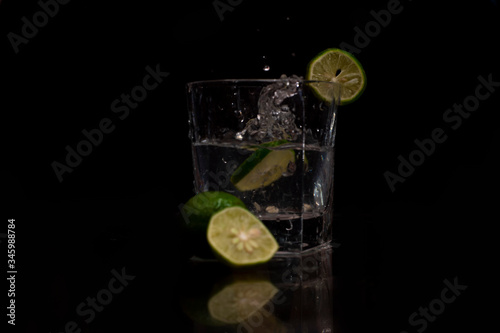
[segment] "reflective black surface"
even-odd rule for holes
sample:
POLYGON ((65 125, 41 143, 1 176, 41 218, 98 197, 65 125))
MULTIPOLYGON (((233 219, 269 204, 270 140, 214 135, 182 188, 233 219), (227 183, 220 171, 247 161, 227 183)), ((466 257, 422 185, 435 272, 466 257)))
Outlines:
POLYGON ((222 267, 216 262, 190 262, 186 270, 186 283, 181 287, 186 290, 186 294, 181 295, 181 302, 184 313, 193 321, 193 331, 226 332, 254 331, 263 332, 279 332, 302 331, 333 332, 334 328, 333 306, 334 294, 334 280, 332 266, 332 247, 310 252, 304 254, 276 257, 266 264, 259 267, 229 270, 222 267), (210 276, 209 280, 199 281, 199 276, 210 276))
POLYGON ((1 332, 53 333, 58 332, 228 332, 237 330, 238 324, 212 326, 199 323, 192 311, 238 281, 265 281, 278 290, 254 320, 254 331, 320 332, 329 328, 334 332, 403 332, 414 333, 487 331, 496 326, 497 274, 498 139, 500 79, 498 39, 500 28, 498 0, 475 0, 459 2, 411 1, 238 1, 221 0, 232 7, 220 16, 214 6, 220 1, 65 2, 43 1, 0 1, 0 114, 3 127, 2 174, 2 217, 0 221, 1 321, 1 332), (339 109, 335 157, 333 241, 338 245, 315 271, 298 259, 273 262, 243 274, 216 263, 189 262, 194 240, 182 234, 176 223, 179 206, 193 195, 193 174, 187 120, 185 83, 197 80, 247 78, 276 78, 283 74, 304 75, 308 61, 324 48, 350 46, 367 73, 367 89, 357 102, 339 109), (7 323, 8 284, 7 279, 7 221, 16 218, 16 328, 7 323))
MULTIPOLYGON (((236 332, 247 324, 257 332, 329 332, 364 332, 368 330, 382 331, 381 327, 401 331, 414 332, 426 325, 429 332, 437 332, 443 328, 477 327, 483 325, 473 320, 479 311, 489 312, 489 307, 476 308, 483 300, 482 290, 486 291, 492 286, 487 283, 494 267, 483 263, 492 257, 488 236, 471 226, 466 229, 457 225, 458 214, 421 205, 394 205, 380 208, 380 215, 351 213, 337 216, 334 249, 306 256, 274 259, 268 264, 238 271, 215 261, 192 261, 186 254, 192 245, 189 238, 183 238, 170 220, 159 221, 157 217, 165 206, 163 198, 150 198, 141 202, 121 201, 73 201, 25 203, 17 209, 18 256, 19 270, 17 282, 18 330, 25 332, 59 332, 73 322, 85 332, 152 330, 162 325, 168 332, 174 326, 186 332, 236 332), (258 300, 253 317, 243 310, 243 322, 235 323, 224 317, 213 320, 207 304, 226 289, 242 290, 228 308, 233 309, 238 302, 258 300), (441 311, 439 300, 446 285, 445 280, 457 286, 459 295, 441 311), (425 319, 424 311, 432 301, 438 315, 428 312, 432 321, 425 319), (33 224, 37 216, 50 216, 49 222, 33 224), (478 236, 486 242, 473 241, 478 236), (412 323, 408 320, 415 313, 412 323)), ((465 208, 459 214, 473 218, 472 212, 465 208)), ((444 292, 446 299, 453 298, 454 292, 444 292)), ((219 308, 225 309, 228 303, 219 301, 219 308)))

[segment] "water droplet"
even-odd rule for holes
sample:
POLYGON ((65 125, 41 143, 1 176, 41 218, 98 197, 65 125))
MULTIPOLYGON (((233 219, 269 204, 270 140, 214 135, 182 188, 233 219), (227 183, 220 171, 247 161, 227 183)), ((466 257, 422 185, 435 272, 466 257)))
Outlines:
POLYGON ((270 70, 270 66, 269 65, 265 65, 263 68, 264 71, 269 71, 270 70))

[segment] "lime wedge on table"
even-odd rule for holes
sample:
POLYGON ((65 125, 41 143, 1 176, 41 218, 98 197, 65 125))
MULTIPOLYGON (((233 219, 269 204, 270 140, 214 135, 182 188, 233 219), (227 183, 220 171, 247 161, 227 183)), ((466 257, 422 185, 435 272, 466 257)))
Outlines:
POLYGON ((262 222, 246 209, 237 206, 224 209, 212 216, 207 231, 207 236, 208 242, 216 254, 225 262, 233 266, 241 266, 252 265, 266 262, 271 259, 279 247, 274 237, 262 222))
POLYGON ((182 252, 189 256, 195 255, 202 258, 213 258, 213 252, 207 241, 206 234, 209 222, 212 215, 225 208, 234 206, 245 207, 245 204, 238 198, 228 193, 220 191, 209 191, 199 193, 188 200, 181 208, 181 215, 179 221, 181 224, 181 231, 189 241, 182 244, 182 252))
MULTIPOLYGON (((366 76, 363 68, 357 59, 351 54, 343 50, 335 48, 331 48, 320 53, 309 63, 307 71, 306 80, 312 80, 337 82, 342 85, 340 105, 345 105, 354 101, 360 97, 366 86, 366 76)), ((332 101, 332 92, 328 90, 328 87, 317 85, 315 88, 319 96, 326 101, 332 101)))
POLYGON ((182 208, 186 221, 187 227, 192 231, 201 232, 205 235, 211 216, 222 209, 235 206, 246 208, 245 204, 237 197, 228 193, 220 191, 208 191, 206 192, 201 192, 190 198, 182 208))
POLYGON ((265 305, 274 297, 278 290, 273 284, 267 281, 239 281, 229 285, 210 298, 208 305, 208 309, 211 316, 215 319, 228 324, 236 324, 242 322, 247 319, 259 310, 265 305))
POLYGON ((290 163, 295 163, 295 152, 290 149, 280 149, 276 150, 268 149, 274 147, 287 143, 286 139, 268 143, 262 145, 235 170, 231 177, 231 183, 240 191, 248 191, 267 186, 279 179, 288 169, 290 163))

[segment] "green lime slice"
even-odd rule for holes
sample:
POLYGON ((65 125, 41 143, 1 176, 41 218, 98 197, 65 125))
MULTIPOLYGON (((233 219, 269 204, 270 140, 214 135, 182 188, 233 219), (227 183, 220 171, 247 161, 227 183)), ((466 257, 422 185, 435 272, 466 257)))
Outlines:
POLYGON ((224 208, 236 206, 246 208, 245 204, 237 197, 228 193, 220 191, 208 191, 199 193, 188 200, 185 205, 182 206, 183 217, 185 218, 185 223, 190 231, 201 232, 205 235, 211 216, 224 208))
MULTIPOLYGON (((340 104, 345 105, 351 103, 360 97, 366 86, 366 76, 363 68, 357 59, 351 54, 343 50, 335 48, 331 48, 325 50, 317 55, 308 65, 306 77, 307 80, 328 81, 341 83, 342 87, 340 99, 340 104)), ((333 92, 325 85, 316 85, 314 88, 319 96, 326 101, 331 101, 333 92)))
POLYGON ((179 214, 179 222, 181 226, 180 231, 185 237, 192 241, 181 244, 181 249, 182 255, 190 256, 195 255, 201 258, 213 258, 213 252, 207 241, 206 234, 209 222, 212 215, 221 210, 228 207, 238 206, 245 208, 245 204, 238 198, 228 193, 219 191, 209 191, 199 193, 188 200, 181 208, 181 214, 179 214))
POLYGON ((277 242, 271 233, 261 221, 246 209, 237 206, 224 209, 212 216, 207 231, 207 240, 213 250, 224 262, 232 266, 240 266, 253 265, 266 262, 271 259, 279 247, 277 242))
POLYGON ((230 284, 211 297, 208 303, 208 309, 211 316, 218 321, 229 324, 235 324, 240 323, 249 318, 258 311, 272 299, 279 290, 273 284, 267 281, 241 281, 230 284))
POLYGON ((231 183, 240 191, 248 191, 253 190, 267 186, 279 179, 283 174, 287 172, 290 163, 295 163, 295 152, 290 149, 277 149, 279 150, 267 149, 281 145, 287 142, 286 140, 279 140, 262 145, 235 170, 231 177, 231 183))

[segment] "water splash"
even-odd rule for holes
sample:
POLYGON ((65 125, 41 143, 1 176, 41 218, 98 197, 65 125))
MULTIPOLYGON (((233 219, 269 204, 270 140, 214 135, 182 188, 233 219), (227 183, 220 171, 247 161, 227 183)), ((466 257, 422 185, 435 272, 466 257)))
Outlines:
POLYGON ((261 90, 258 102, 258 113, 256 118, 250 119, 243 130, 236 133, 235 137, 239 140, 246 138, 250 140, 267 141, 284 139, 289 140, 294 140, 301 134, 301 130, 295 125, 295 117, 293 113, 294 103, 287 104, 286 101, 297 94, 301 79, 297 76, 288 77, 283 74, 278 81, 266 86, 261 90))

